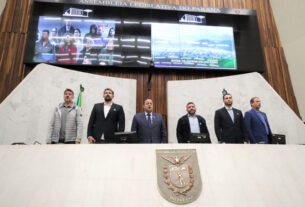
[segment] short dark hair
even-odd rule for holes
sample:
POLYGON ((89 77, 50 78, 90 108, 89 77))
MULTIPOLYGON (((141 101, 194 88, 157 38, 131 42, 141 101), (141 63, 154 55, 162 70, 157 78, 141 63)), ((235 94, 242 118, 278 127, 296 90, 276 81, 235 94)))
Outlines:
POLYGON ((152 102, 154 101, 150 98, 146 98, 143 103, 144 105, 147 100, 151 100, 152 102))
POLYGON ((65 89, 64 93, 68 91, 72 93, 73 96, 74 94, 74 93, 72 89, 66 88, 68 89, 65 89))
POLYGON ((259 97, 252 97, 250 100, 250 104, 254 103, 254 100, 259 97))
POLYGON ((223 95, 223 101, 225 97, 225 96, 230 95, 231 97, 233 96, 229 93, 223 95))
POLYGON ((81 34, 81 32, 79 28, 77 28, 73 31, 77 31, 76 30, 81 34))
POLYGON ((112 92, 113 96, 114 95, 114 91, 110 88, 106 88, 105 90, 104 88, 104 93, 108 90, 112 92))
POLYGON ((188 102, 186 105, 186 107, 191 104, 196 105, 192 102, 188 102))
POLYGON ((50 31, 49 33, 49 30, 46 30, 46 29, 41 32, 47 32, 49 36, 50 31))

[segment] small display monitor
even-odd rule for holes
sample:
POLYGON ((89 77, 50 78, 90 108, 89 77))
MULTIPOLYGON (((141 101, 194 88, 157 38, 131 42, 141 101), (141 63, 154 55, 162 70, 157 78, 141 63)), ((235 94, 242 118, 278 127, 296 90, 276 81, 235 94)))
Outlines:
POLYGON ((191 133, 190 142, 191 143, 211 143, 210 136, 209 138, 208 134, 204 133, 191 133))
POLYGON ((271 143, 274 144, 286 144, 286 142, 285 135, 279 134, 273 134, 271 137, 271 143))
POLYGON ((118 132, 114 133, 115 141, 117 143, 138 143, 138 140, 136 131, 133 131, 129 132, 118 132))

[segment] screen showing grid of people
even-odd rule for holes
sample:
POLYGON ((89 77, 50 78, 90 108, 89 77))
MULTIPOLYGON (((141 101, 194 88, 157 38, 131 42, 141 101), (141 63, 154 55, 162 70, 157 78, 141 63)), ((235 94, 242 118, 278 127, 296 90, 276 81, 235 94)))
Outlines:
POLYGON ((153 23, 151 28, 152 50, 152 55, 155 67, 166 67, 199 68, 224 69, 237 70, 237 65, 233 29, 232 27, 210 26, 178 24, 153 23))
POLYGON ((40 16, 38 24, 37 36, 35 46, 35 53, 32 61, 37 63, 44 62, 60 64, 95 65, 116 65, 121 63, 121 56, 118 44, 118 40, 115 34, 115 28, 116 24, 115 20, 97 19, 82 19, 62 17, 40 16))

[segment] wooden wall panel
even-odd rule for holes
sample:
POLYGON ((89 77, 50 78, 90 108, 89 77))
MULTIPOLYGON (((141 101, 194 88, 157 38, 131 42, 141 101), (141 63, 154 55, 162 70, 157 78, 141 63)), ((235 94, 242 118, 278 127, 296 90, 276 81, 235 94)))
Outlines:
MULTIPOLYGON (((216 7, 246 9, 253 9, 257 10, 261 41, 262 45, 266 68, 266 72, 262 75, 299 116, 298 109, 291 82, 288 67, 272 12, 269 0, 154 0, 142 0, 142 2, 189 5, 196 6, 216 7)), ((7 0, 7 6, 0 19, 0 102, 2 102, 6 97, 32 69, 31 67, 23 64, 23 57, 32 1, 33 0, 7 0)), ((89 72, 95 74, 117 77, 137 79, 137 112, 142 111, 142 105, 144 100, 148 97, 154 99, 155 111, 162 114, 165 120, 167 116, 167 97, 166 84, 168 80, 189 80, 218 77, 232 75, 232 72, 196 71, 152 71, 152 77, 151 81, 152 87, 151 91, 148 91, 147 86, 149 71, 138 69, 118 69, 114 71, 109 69, 97 68, 91 68, 88 70, 81 68, 76 70, 89 72)))

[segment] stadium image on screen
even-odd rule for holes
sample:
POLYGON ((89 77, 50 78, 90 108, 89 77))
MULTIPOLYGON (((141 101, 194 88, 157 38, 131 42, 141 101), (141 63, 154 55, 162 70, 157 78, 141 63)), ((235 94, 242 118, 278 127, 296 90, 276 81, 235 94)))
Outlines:
POLYGON ((152 56, 155 67, 191 68, 223 69, 235 70, 237 69, 235 48, 233 31, 233 27, 207 26, 181 24, 153 23, 151 27, 151 37, 152 41, 151 45, 152 51, 152 56))
POLYGON ((118 39, 115 34, 115 25, 117 23, 113 20, 87 19, 79 18, 40 16, 39 18, 37 34, 35 46, 35 53, 33 57, 33 62, 43 62, 61 64, 96 65, 113 65, 116 63, 121 63, 120 57, 121 59, 119 48, 118 39))

